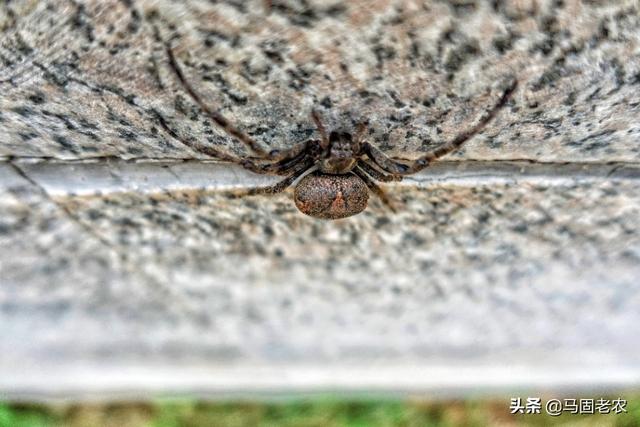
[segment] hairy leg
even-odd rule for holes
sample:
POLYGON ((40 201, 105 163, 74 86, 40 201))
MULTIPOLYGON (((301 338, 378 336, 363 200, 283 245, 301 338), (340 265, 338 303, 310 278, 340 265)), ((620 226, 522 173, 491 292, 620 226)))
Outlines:
POLYGON ((415 173, 423 169, 436 159, 454 151, 459 148, 468 140, 483 130, 496 115, 499 110, 505 105, 517 87, 517 81, 514 79, 505 90, 496 104, 489 110, 485 114, 476 125, 455 137, 452 141, 447 142, 426 153, 413 161, 403 162, 390 158, 381 151, 367 142, 363 143, 363 152, 377 165, 385 171, 393 174, 406 175, 415 173))
POLYGON ((235 127, 225 118, 219 113, 208 107, 203 101, 187 80, 173 53, 172 49, 167 42, 165 46, 170 66, 187 92, 202 110, 225 132, 243 143, 262 158, 270 160, 284 160, 293 158, 299 155, 300 152, 306 148, 307 142, 300 143, 287 150, 274 150, 267 152, 253 139, 235 127))
POLYGON ((282 192, 288 187, 297 179, 313 166, 314 160, 309 159, 304 162, 297 165, 291 172, 289 176, 273 185, 265 187, 252 188, 245 191, 236 192, 236 196, 263 194, 273 194, 282 192))
POLYGON ((241 131, 236 128, 224 117, 219 113, 208 107, 203 101, 187 80, 181 68, 176 60, 172 50, 168 43, 164 44, 171 68, 174 72, 185 89, 190 96, 207 115, 224 131, 231 136, 242 142, 258 155, 266 158, 270 156, 257 142, 241 131))
POLYGON ((150 111, 156 118, 161 128, 173 138, 185 146, 203 154, 219 159, 236 163, 240 163, 242 159, 219 150, 214 147, 191 142, 180 136, 169 126, 165 118, 155 109, 151 109, 150 111))
MULTIPOLYGON (((304 142, 300 143, 286 150, 273 150, 267 153, 256 141, 232 125, 227 119, 217 112, 207 106, 187 80, 182 70, 177 61, 169 44, 165 42, 165 47, 171 68, 189 95, 204 112, 222 129, 231 136, 242 142, 258 155, 266 160, 274 160, 278 161, 292 159, 298 157, 301 152, 309 148, 309 142, 304 142)), ((328 141, 325 130, 321 123, 317 114, 313 111, 312 116, 322 136, 322 142, 319 147, 328 147, 328 141)), ((314 144, 312 148, 317 148, 314 144)), ((312 157, 316 153, 311 153, 312 157)))
POLYGON ((374 179, 379 181, 386 182, 401 181, 404 177, 397 175, 388 175, 380 171, 374 167, 364 160, 360 159, 357 163, 357 166, 360 168, 374 179))
POLYGON ((180 143, 198 152, 213 158, 238 164, 249 171, 260 174, 278 174, 282 175, 286 174, 298 163, 305 160, 308 155, 307 151, 301 150, 299 154, 292 159, 287 159, 277 162, 265 161, 264 159, 246 158, 241 158, 229 154, 214 147, 192 142, 178 135, 174 130, 170 128, 165 118, 157 111, 152 109, 151 111, 155 116, 163 130, 180 143))
POLYGON ((353 139, 359 144, 361 143, 365 133, 367 129, 367 124, 365 123, 361 123, 357 126, 355 135, 353 139))
POLYGON ((354 173, 362 179, 370 190, 377 195, 380 199, 391 211, 395 213, 397 211, 393 204, 387 196, 382 188, 377 185, 363 170, 356 166, 353 170, 354 173))
POLYGON ((321 146, 324 150, 325 149, 329 147, 329 140, 328 135, 320 117, 319 113, 317 111, 313 110, 311 114, 312 118, 315 123, 318 130, 321 136, 321 146))
POLYGON ((282 175, 286 175, 299 163, 310 159, 314 162, 318 161, 321 157, 323 151, 320 146, 321 142, 314 140, 310 140, 305 143, 296 145, 294 148, 298 147, 297 152, 292 152, 296 157, 286 157, 279 161, 271 163, 263 163, 259 168, 261 173, 270 173, 282 175))

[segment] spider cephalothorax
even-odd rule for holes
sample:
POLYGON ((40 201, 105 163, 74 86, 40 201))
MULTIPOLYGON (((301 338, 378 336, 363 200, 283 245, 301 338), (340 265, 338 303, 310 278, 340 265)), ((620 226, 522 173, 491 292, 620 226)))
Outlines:
POLYGON ((219 113, 207 106, 186 79, 170 48, 167 44, 166 50, 171 67, 188 94, 213 121, 228 134, 241 142, 258 155, 258 158, 240 159, 210 147, 196 146, 182 139, 160 118, 161 125, 175 138, 205 154, 238 163, 247 169, 256 173, 286 175, 286 178, 272 186, 250 189, 247 194, 277 193, 283 191, 301 177, 294 191, 294 200, 297 207, 302 213, 321 219, 338 219, 358 214, 366 208, 370 189, 393 211, 393 207, 383 191, 374 181, 388 182, 401 180, 403 176, 418 172, 435 160, 455 150, 483 129, 506 103, 515 90, 518 81, 511 79, 502 92, 498 100, 481 118, 476 124, 449 141, 411 161, 390 158, 363 138, 367 125, 363 123, 357 126, 353 134, 347 130, 333 130, 328 134, 317 111, 312 111, 311 115, 319 133, 320 139, 314 139, 298 144, 287 150, 267 153, 257 142, 236 128, 219 113))
POLYGON ((359 141, 354 141, 350 133, 345 131, 333 131, 329 136, 328 149, 324 158, 318 163, 318 168, 321 172, 331 174, 341 174, 349 172, 353 169, 356 163, 356 157, 359 153, 359 141))

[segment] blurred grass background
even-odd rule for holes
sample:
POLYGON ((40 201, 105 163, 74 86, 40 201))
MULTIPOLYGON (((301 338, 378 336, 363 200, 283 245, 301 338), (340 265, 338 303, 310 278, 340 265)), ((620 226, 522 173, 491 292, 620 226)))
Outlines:
MULTIPOLYGON (((91 427, 95 426, 134 427, 181 427, 185 426, 256 427, 358 427, 381 426, 387 427, 522 426, 570 426, 575 427, 598 426, 633 427, 640 426, 640 395, 623 396, 628 401, 626 414, 564 415, 559 416, 510 414, 509 399, 485 401, 448 401, 438 402, 375 400, 343 401, 332 399, 318 399, 267 403, 231 402, 167 401, 142 403, 80 404, 44 405, 23 403, 19 404, 0 403, 0 427, 91 427)), ((597 399, 604 396, 591 396, 597 399)))

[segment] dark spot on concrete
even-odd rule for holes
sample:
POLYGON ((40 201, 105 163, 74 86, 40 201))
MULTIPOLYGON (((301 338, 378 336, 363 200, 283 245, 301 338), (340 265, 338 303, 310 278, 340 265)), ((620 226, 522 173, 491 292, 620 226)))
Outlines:
POLYGON ((384 45, 378 41, 373 41, 372 51, 376 58, 378 67, 382 67, 383 63, 388 60, 395 59, 396 53, 392 46, 384 45))
POLYGON ((202 78, 203 81, 210 81, 214 82, 219 89, 229 98, 237 105, 242 105, 247 104, 248 100, 247 96, 233 89, 229 83, 222 77, 222 75, 216 72, 211 74, 205 74, 202 78))
POLYGON ((58 113, 54 113, 47 110, 42 110, 42 113, 44 116, 53 117, 63 122, 68 130, 75 130, 76 126, 70 121, 68 117, 63 114, 58 113))
POLYGON ((577 95, 576 91, 573 91, 569 93, 563 102, 563 104, 569 106, 574 104, 576 100, 577 96, 577 95))
POLYGON ((625 84, 626 71, 623 65, 618 58, 613 58, 608 64, 614 71, 617 88, 619 88, 625 84))
POLYGON ((435 97, 431 97, 425 99, 421 102, 423 106, 428 107, 430 107, 434 105, 436 99, 435 97))
POLYGON ((360 90, 358 93, 358 95, 362 98, 369 98, 375 95, 374 93, 367 90, 360 90))
POLYGON ((173 105, 176 111, 180 113, 185 116, 189 116, 189 108, 183 96, 179 95, 178 95, 174 98, 174 102, 173 105))
POLYGON ((444 64, 445 69, 450 73, 454 73, 460 69, 472 56, 476 55, 480 52, 478 40, 473 39, 466 42, 449 52, 444 64))
POLYGON ((552 37, 559 33, 559 25, 556 17, 552 15, 545 15, 540 20, 540 29, 549 36, 552 37))
POLYGON ((87 136, 94 141, 97 141, 95 142, 101 141, 100 137, 98 137, 95 133, 91 132, 80 132, 83 134, 87 136))
POLYGON ((406 105, 400 98, 396 92, 391 90, 389 90, 386 92, 390 95, 394 102, 394 106, 397 108, 402 108, 406 106, 406 105))
POLYGON ((570 142, 565 145, 570 146, 574 146, 588 152, 607 147, 609 146, 609 142, 604 138, 615 133, 615 130, 609 129, 589 135, 588 136, 577 141, 570 142))
POLYGON ((29 100, 33 103, 37 105, 41 104, 45 102, 45 94, 42 92, 38 91, 28 97, 29 100))
POLYGON ((34 112, 30 107, 24 106, 18 106, 13 108, 10 110, 24 117, 28 117, 34 114, 34 112))
POLYGON ((26 43, 26 42, 19 33, 16 33, 14 37, 15 37, 15 42, 16 42, 14 46, 17 50, 19 52, 24 55, 29 55, 33 53, 34 49, 26 43))
POLYGON ((89 42, 93 42, 95 40, 94 31, 93 25, 91 23, 91 19, 87 16, 85 4, 79 3, 76 6, 76 10, 70 19, 69 22, 72 28, 82 30, 86 38, 89 42))
POLYGON ((80 147, 82 151, 94 153, 99 151, 99 148, 95 146, 91 145, 92 146, 85 145, 81 145, 80 147))
POLYGON ((216 42, 224 42, 229 43, 233 38, 217 30, 212 29, 208 29, 204 30, 199 30, 205 34, 205 39, 204 44, 208 47, 212 47, 218 43, 216 42))
POLYGON ((514 40, 515 38, 513 34, 509 33, 505 35, 496 36, 492 41, 492 45, 501 55, 512 49, 514 40))
POLYGON ((537 51, 541 52, 542 54, 546 56, 550 54, 553 50, 555 46, 555 41, 551 38, 547 37, 542 41, 541 42, 534 45, 531 49, 531 53, 535 53, 537 51))
POLYGON ((338 3, 328 7, 325 12, 327 16, 335 18, 337 18, 345 13, 347 9, 345 5, 338 3))
POLYGON ((462 16, 471 14, 475 12, 477 8, 476 0, 453 0, 449 1, 449 5, 453 11, 455 15, 459 17, 462 16))
POLYGON ((281 53, 286 50, 286 43, 282 40, 268 40, 268 41, 261 43, 262 52, 269 60, 278 64, 284 63, 284 59, 281 53))
POLYGON ((129 142, 136 141, 137 137, 136 133, 133 132, 122 128, 118 128, 118 136, 128 141, 129 142))
POLYGON ((19 135, 22 140, 22 141, 26 142, 34 138, 38 137, 38 135, 36 133, 32 132, 28 132, 26 133, 20 132, 19 135))
POLYGON ((289 68, 286 71, 290 78, 288 85, 291 88, 295 90, 300 90, 307 86, 309 82, 310 74, 305 70, 299 66, 294 69, 289 68))
POLYGON ((77 154, 78 152, 74 145, 63 136, 58 134, 54 134, 52 139, 65 149, 72 152, 72 153, 77 154))
POLYGON ((556 81, 562 77, 562 71, 559 67, 555 66, 554 67, 545 71, 542 75, 538 80, 531 84, 532 91, 538 91, 545 87, 552 85, 556 81))
POLYGON ((375 228, 380 228, 390 224, 391 221, 386 217, 379 217, 376 219, 375 228))
POLYGON ((127 26, 127 30, 132 34, 133 34, 137 33, 140 28, 141 23, 141 19, 140 15, 138 11, 134 9, 132 9, 130 14, 131 18, 131 19, 127 26))
POLYGON ((295 8, 284 2, 278 1, 272 1, 271 12, 280 14, 286 17, 291 24, 307 28, 313 27, 314 23, 319 20, 319 17, 315 10, 305 1, 301 1, 298 5, 299 7, 295 8))

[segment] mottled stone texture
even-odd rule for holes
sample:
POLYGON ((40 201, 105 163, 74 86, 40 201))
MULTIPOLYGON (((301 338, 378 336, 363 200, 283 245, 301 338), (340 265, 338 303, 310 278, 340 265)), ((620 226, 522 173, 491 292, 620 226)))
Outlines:
MULTIPOLYGON (((70 394, 83 392, 206 391, 264 392, 265 374, 270 389, 293 390, 358 389, 395 390, 404 388, 446 390, 489 388, 499 384, 545 387, 627 384, 640 382, 638 342, 640 307, 640 189, 637 178, 524 179, 518 182, 433 183, 389 188, 401 211, 393 215, 375 198, 365 212, 349 219, 330 222, 309 218, 296 211, 290 194, 236 198, 230 193, 198 190, 106 193, 101 195, 46 195, 14 169, 5 165, 0 203, 0 267, 3 273, 0 289, 0 389, 10 396, 32 396, 36 393, 70 394)), ((30 175, 38 177, 34 167, 21 166, 30 175)))
POLYGON ((455 156, 464 159, 524 159, 552 161, 638 160, 640 127, 640 18, 637 0, 601 1, 554 0, 458 1, 363 0, 344 2, 276 0, 267 14, 266 1, 173 2, 165 1, 32 1, 4 2, 0 7, 1 47, 0 154, 11 156, 61 157, 68 159, 109 156, 129 158, 204 157, 172 138, 159 122, 163 120, 182 137, 241 153, 244 149, 217 128, 192 102, 169 69, 163 42, 170 42, 190 81, 206 102, 266 147, 288 146, 318 135, 308 115, 313 107, 321 111, 329 126, 351 126, 354 121, 370 120, 370 139, 386 151, 409 157, 451 137, 474 120, 496 98, 491 89, 506 77, 515 76, 522 82, 513 100, 489 128, 455 156))
POLYGON ((640 6, 636 0, 369 1, 121 1, 25 0, 0 3, 0 180, 0 396, 115 391, 263 391, 273 389, 456 390, 500 385, 548 387, 640 384, 640 178, 640 6), (512 99, 485 130, 448 159, 402 185, 385 186, 400 211, 394 215, 373 196, 366 211, 352 218, 331 222, 306 217, 297 211, 289 193, 239 198, 231 190, 272 182, 219 163, 202 163, 207 156, 193 148, 198 143, 244 157, 248 150, 217 127, 192 101, 170 68, 164 43, 169 43, 186 76, 207 103, 269 150, 320 137, 309 115, 315 107, 331 130, 369 120, 369 140, 384 151, 408 159, 472 125, 497 98, 499 85, 515 76, 520 83, 512 99), (196 162, 168 164, 120 162, 124 160, 192 159, 196 162))

